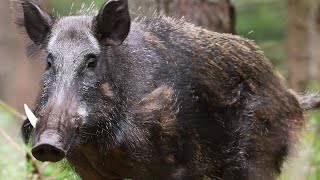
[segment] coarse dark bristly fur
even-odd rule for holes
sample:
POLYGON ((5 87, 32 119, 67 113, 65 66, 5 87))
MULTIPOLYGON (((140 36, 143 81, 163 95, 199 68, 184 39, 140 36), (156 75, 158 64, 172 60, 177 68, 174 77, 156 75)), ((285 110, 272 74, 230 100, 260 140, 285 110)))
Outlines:
POLYGON ((33 144, 32 154, 39 160, 56 162, 66 157, 83 179, 121 179, 125 178, 140 179, 233 179, 241 180, 274 179, 279 175, 283 162, 292 148, 304 124, 305 111, 320 107, 320 97, 315 94, 299 95, 286 87, 257 46, 251 41, 234 35, 217 33, 205 30, 181 20, 163 16, 131 22, 126 0, 112 0, 104 4, 97 15, 92 16, 86 15, 55 18, 39 8, 38 1, 18 0, 14 2, 17 19, 17 25, 27 36, 30 43, 27 48, 29 55, 41 54, 46 64, 34 113, 39 119, 34 129, 27 119, 20 130, 26 143, 30 140, 33 144))

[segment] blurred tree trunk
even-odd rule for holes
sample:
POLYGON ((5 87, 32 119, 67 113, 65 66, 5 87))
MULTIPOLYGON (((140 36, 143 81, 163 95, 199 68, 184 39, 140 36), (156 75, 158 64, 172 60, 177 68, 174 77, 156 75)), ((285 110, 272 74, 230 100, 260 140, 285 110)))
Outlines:
POLYGON ((196 25, 216 32, 235 33, 235 23, 234 8, 229 0, 135 0, 130 2, 135 9, 141 8, 143 15, 148 16, 152 15, 155 10, 164 12, 167 15, 179 18, 184 17, 188 21, 196 25))
POLYGON ((196 25, 213 31, 220 32, 231 33, 235 33, 235 25, 234 8, 229 0, 155 0, 157 5, 157 9, 165 12, 166 14, 175 16, 176 17, 183 17, 188 20, 189 20, 196 25))
POLYGON ((308 84, 308 80, 312 79, 316 79, 320 84, 320 58, 319 47, 320 43, 319 39, 320 33, 319 0, 287 0, 288 10, 288 38, 287 42, 288 52, 288 78, 290 87, 294 89, 299 91, 303 91, 307 88, 308 84))
POLYGON ((19 33, 16 30, 13 21, 12 13, 10 9, 10 1, 6 0, 0 2, 0 68, 0 98, 17 109, 21 112, 23 112, 23 103, 29 103, 31 106, 31 103, 34 99, 37 89, 39 81, 41 68, 40 69, 41 63, 37 61, 27 61, 24 53, 24 49, 22 43, 23 36, 18 36, 19 33))
POLYGON ((311 18, 311 29, 310 27, 311 33, 311 61, 310 65, 311 73, 311 79, 316 80, 319 85, 320 83, 320 50, 319 52, 320 46, 320 1, 318 0, 314 0, 312 5, 311 18))
POLYGON ((13 43, 12 42, 14 38, 11 33, 13 29, 8 25, 10 24, 9 7, 10 2, 8 1, 0 1, 0 53, 1 58, 0 63, 0 98, 6 100, 8 99, 5 99, 9 93, 7 86, 6 81, 8 77, 8 73, 13 66, 12 65, 12 61, 15 61, 15 55, 12 51, 12 53, 7 53, 11 51, 10 50, 15 48, 15 44, 13 43))

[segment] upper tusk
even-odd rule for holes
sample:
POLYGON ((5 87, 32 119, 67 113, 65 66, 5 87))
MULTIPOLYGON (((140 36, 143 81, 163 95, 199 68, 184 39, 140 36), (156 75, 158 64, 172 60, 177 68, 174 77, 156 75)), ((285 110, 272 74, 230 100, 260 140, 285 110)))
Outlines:
POLYGON ((38 120, 34 114, 25 103, 24 106, 25 112, 27 116, 27 117, 29 120, 31 124, 35 129, 36 125, 36 124, 38 120))

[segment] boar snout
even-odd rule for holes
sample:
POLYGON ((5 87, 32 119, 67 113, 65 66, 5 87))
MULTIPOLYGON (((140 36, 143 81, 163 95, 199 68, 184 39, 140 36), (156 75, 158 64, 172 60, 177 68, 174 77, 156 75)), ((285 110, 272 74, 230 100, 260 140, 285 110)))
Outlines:
POLYGON ((56 162, 62 160, 66 155, 66 151, 63 146, 63 141, 62 137, 55 132, 51 131, 47 131, 42 134, 39 140, 33 148, 32 151, 33 156, 37 159, 41 161, 45 161, 56 162))

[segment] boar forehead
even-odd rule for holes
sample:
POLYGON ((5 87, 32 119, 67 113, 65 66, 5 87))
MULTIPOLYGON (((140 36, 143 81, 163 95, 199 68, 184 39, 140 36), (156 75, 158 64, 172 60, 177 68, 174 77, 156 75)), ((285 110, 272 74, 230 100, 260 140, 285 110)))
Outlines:
POLYGON ((98 42, 94 36, 91 29, 92 25, 92 17, 88 16, 75 16, 73 17, 65 17, 59 20, 54 24, 52 28, 51 37, 48 42, 47 51, 53 54, 57 61, 55 64, 61 70, 66 69, 62 67, 68 67, 68 71, 76 69, 82 62, 84 60, 84 56, 91 53, 94 54, 100 54, 100 47, 98 42))

